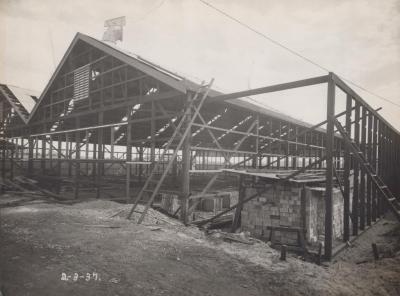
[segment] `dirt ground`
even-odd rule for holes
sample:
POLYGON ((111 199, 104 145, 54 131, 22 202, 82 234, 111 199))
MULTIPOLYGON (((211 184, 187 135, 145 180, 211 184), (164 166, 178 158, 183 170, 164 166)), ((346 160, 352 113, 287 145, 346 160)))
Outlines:
POLYGON ((399 228, 394 222, 383 220, 364 234, 328 266, 320 266, 305 262, 290 254, 285 262, 279 261, 279 253, 264 243, 246 244, 225 242, 213 236, 208 236, 195 227, 185 227, 178 222, 152 210, 141 226, 125 219, 129 206, 106 200, 95 200, 71 205, 31 202, 24 205, 0 208, 0 237, 1 241, 0 260, 0 280, 3 295, 51 295, 208 295, 396 295, 400 295, 400 277, 399 228), (371 242, 377 243, 384 258, 374 262, 371 250, 371 242))

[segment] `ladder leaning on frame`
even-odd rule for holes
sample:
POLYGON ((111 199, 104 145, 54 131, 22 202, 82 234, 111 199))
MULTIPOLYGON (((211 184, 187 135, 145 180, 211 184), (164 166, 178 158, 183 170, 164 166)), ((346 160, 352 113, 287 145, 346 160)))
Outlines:
POLYGON ((173 134, 164 148, 163 152, 153 167, 152 170, 143 187, 136 198, 130 211, 127 218, 130 219, 137 206, 143 198, 146 192, 151 193, 143 211, 137 222, 139 225, 143 220, 149 208, 152 204, 162 185, 180 149, 181 149, 186 137, 191 130, 191 127, 199 113, 199 111, 207 97, 214 80, 213 78, 208 85, 201 85, 196 92, 192 100, 190 100, 182 117, 173 134), (170 149, 173 143, 178 138, 180 138, 179 142, 176 147, 172 155, 169 159, 167 166, 164 169, 160 179, 156 179, 156 173, 159 169, 161 165, 160 160, 163 160, 165 155, 170 149), (187 122, 188 117, 191 113, 192 108, 194 109, 194 113, 187 125, 183 124, 187 122), (155 184, 157 185, 153 188, 150 188, 150 184, 155 184), (180 130, 184 128, 184 132, 180 136, 180 130))

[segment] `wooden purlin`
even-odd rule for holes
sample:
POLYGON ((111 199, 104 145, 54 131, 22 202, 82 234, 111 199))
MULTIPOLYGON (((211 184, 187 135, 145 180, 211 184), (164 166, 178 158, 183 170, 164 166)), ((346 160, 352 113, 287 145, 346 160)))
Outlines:
MULTIPOLYGON (((143 220, 156 195, 157 195, 162 184, 179 151, 182 146, 187 134, 191 131, 191 126, 197 116, 199 111, 208 95, 208 94, 213 82, 213 78, 210 83, 206 87, 206 89, 202 96, 198 105, 195 109, 195 113, 194 114, 182 135, 180 140, 174 151, 174 152, 162 174, 161 178, 157 182, 157 184, 150 197, 137 223, 140 224, 143 220)), ((197 91, 194 97, 191 101, 174 132, 174 133, 164 148, 164 151, 159 159, 163 160, 166 153, 167 153, 174 141, 177 136, 180 132, 180 130, 185 122, 188 115, 197 98, 201 92, 203 85, 197 91)), ((155 172, 158 171, 160 163, 158 161, 154 166, 150 175, 147 179, 142 189, 138 195, 135 201, 127 218, 130 219, 131 216, 147 190, 150 184, 153 180, 151 179, 155 176, 155 172)))

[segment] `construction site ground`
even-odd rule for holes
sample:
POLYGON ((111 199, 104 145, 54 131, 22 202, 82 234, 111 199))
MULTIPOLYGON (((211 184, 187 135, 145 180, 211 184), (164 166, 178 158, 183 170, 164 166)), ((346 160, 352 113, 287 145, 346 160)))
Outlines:
POLYGON ((329 264, 325 263, 321 266, 303 261, 295 254, 288 254, 287 261, 279 261, 280 254, 266 243, 256 241, 252 244, 224 241, 217 232, 209 235, 194 227, 185 227, 181 223, 154 210, 150 210, 143 224, 138 226, 135 222, 139 214, 134 213, 132 221, 126 219, 130 206, 107 200, 91 200, 70 205, 45 202, 38 200, 20 202, 15 196, 3 195, 0 199, 1 244, 0 255, 0 280, 3 295, 50 295, 87 295, 258 295, 400 295, 400 246, 399 241, 400 229, 394 221, 383 219, 362 235, 329 264), (382 258, 375 262, 371 249, 371 242, 377 243, 382 258))

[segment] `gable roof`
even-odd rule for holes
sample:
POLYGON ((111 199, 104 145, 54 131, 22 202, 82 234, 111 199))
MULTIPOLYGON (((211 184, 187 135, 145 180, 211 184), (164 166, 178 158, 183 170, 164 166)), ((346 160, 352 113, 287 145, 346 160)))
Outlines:
POLYGON ((27 123, 30 115, 38 99, 39 92, 23 88, 8 84, 0 84, 0 96, 7 100, 12 107, 20 117, 24 123, 27 123))
POLYGON ((196 89, 197 84, 189 81, 182 77, 156 65, 146 60, 127 51, 125 51, 104 41, 100 41, 94 38, 78 32, 75 36, 64 55, 61 61, 57 67, 42 93, 37 103, 34 107, 30 115, 29 120, 31 119, 42 101, 53 82, 57 76, 76 43, 81 40, 96 48, 97 48, 131 66, 158 80, 183 93, 184 93, 188 90, 196 89))
MULTIPOLYGON (((194 82, 180 75, 153 63, 140 56, 116 46, 114 44, 100 40, 78 32, 75 36, 51 78, 47 84, 38 101, 34 107, 29 117, 28 121, 32 118, 35 112, 64 64, 70 53, 78 41, 81 40, 94 47, 101 50, 110 55, 156 79, 177 90, 183 93, 190 91, 195 91, 199 88, 199 83, 194 82)), ((271 110, 243 99, 236 99, 223 102, 226 104, 234 106, 264 115, 269 116, 290 122, 301 126, 308 127, 312 126, 312 125, 279 112, 273 111, 271 110)), ((208 92, 210 97, 214 97, 224 94, 220 92, 212 89, 208 92)))

